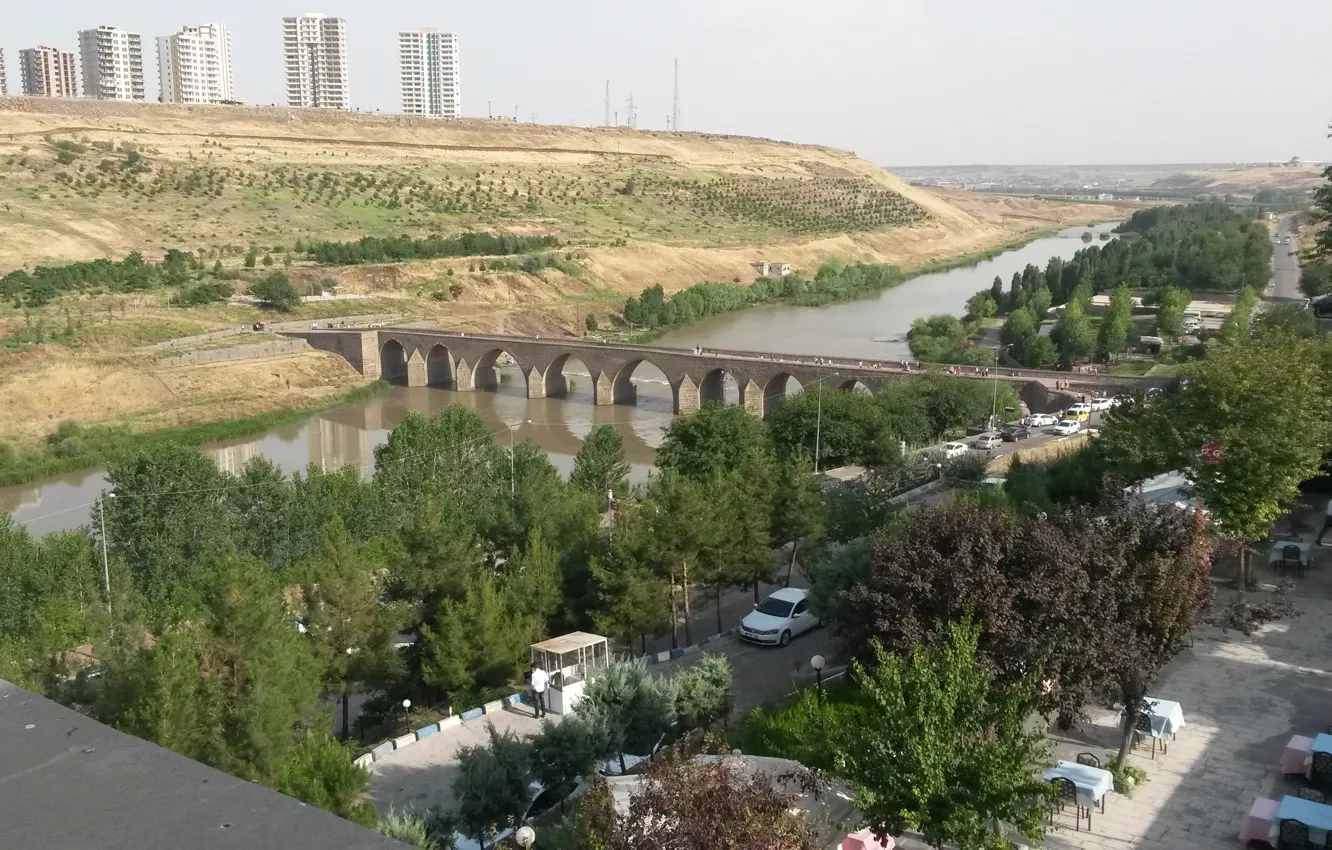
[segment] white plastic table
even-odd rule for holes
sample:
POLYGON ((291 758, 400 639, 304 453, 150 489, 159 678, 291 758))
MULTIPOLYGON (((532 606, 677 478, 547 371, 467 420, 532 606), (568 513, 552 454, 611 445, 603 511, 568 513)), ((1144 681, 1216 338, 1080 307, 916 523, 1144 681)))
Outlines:
POLYGON ((1077 790, 1077 798, 1078 804, 1087 808, 1092 808, 1101 802, 1105 794, 1113 788, 1113 775, 1107 770, 1088 765, 1084 765, 1073 762, 1061 761, 1044 772, 1043 777, 1046 781, 1063 778, 1072 781, 1077 790))

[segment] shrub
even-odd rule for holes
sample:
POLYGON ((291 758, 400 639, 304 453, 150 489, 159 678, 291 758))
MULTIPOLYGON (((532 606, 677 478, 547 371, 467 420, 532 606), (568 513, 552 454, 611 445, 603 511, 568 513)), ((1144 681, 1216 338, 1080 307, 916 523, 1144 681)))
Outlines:
POLYGON ((270 274, 254 282, 250 288, 252 296, 269 304, 276 309, 283 310, 291 310, 300 304, 300 296, 284 272, 278 271, 270 274))
POLYGON ((71 436, 57 442, 53 448, 53 454, 59 458, 65 458, 78 456, 86 453, 87 447, 83 439, 77 436, 71 436))

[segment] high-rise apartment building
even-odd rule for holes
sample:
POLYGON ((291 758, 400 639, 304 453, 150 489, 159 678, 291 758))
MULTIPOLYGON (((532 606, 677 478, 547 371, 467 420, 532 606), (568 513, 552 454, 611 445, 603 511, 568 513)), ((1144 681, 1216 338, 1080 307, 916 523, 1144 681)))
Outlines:
POLYGON ((180 32, 157 39, 160 102, 212 104, 233 100, 233 83, 230 35, 226 28, 219 24, 206 24, 198 26, 186 26, 180 32))
POLYGON ((3 47, 0 47, 0 95, 4 95, 8 94, 7 87, 7 80, 5 70, 5 64, 3 47))
POLYGON ((460 84, 460 66, 457 34, 427 29, 420 31, 399 32, 399 53, 403 112, 410 115, 420 115, 456 119, 461 117, 460 84))
POLYGON ((141 36, 116 27, 101 26, 79 32, 79 44, 83 94, 88 97, 110 100, 144 100, 145 94, 141 36))
POLYGON ((312 107, 342 109, 350 109, 345 20, 318 13, 308 13, 300 17, 283 17, 283 33, 288 105, 294 107, 312 107))
POLYGON ((60 51, 52 47, 40 46, 19 51, 19 64, 22 90, 25 95, 52 97, 78 97, 76 65, 73 53, 60 51))

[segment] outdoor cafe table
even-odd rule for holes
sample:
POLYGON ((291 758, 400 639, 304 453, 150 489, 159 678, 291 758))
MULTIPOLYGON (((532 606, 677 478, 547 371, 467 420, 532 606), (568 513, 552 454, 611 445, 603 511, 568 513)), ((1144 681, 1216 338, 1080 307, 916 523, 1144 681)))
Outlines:
POLYGON ((1269 564, 1275 564, 1282 561, 1284 547, 1289 546, 1295 546, 1299 549, 1301 562, 1306 566, 1311 565, 1311 550, 1312 544, 1307 542, 1295 541, 1278 541, 1273 543, 1269 555, 1269 564))
POLYGON ((1178 702, 1150 697, 1146 697, 1145 701, 1151 726, 1151 736, 1160 739, 1171 739, 1179 729, 1183 728, 1185 724, 1182 708, 1178 702))
POLYGON ((1299 774, 1308 775, 1311 767, 1311 755, 1314 739, 1306 736, 1293 735, 1284 750, 1280 760, 1280 770, 1283 775, 1289 776, 1299 774))
POLYGON ((1321 753, 1332 754, 1332 735, 1325 733, 1321 733, 1314 737, 1307 753, 1304 755, 1302 769, 1306 776, 1312 775, 1312 761, 1314 753, 1321 753))
POLYGON ((1308 828, 1310 844, 1325 845, 1327 841, 1328 831, 1332 829, 1332 806, 1322 804, 1292 796, 1284 796, 1273 817, 1269 833, 1269 839, 1272 846, 1277 847, 1281 821, 1289 819, 1302 823, 1308 828))
POLYGON ((1047 769, 1042 776, 1047 781, 1058 779, 1069 779, 1076 787, 1078 804, 1090 809, 1099 803, 1103 803, 1104 795, 1113 788, 1113 775, 1107 770, 1088 765, 1064 761, 1059 761, 1055 766, 1047 769))

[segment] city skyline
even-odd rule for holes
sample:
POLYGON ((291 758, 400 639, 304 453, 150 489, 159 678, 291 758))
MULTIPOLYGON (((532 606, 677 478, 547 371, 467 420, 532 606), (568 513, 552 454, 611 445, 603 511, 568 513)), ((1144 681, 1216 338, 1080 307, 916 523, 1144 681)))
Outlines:
MULTIPOLYGON (((1280 38, 1254 38, 1255 28, 1274 27, 1237 0, 1178 0, 1167 7, 1145 0, 1123 0, 1113 17, 1090 6, 1060 6, 1055 12, 1032 0, 998 6, 966 0, 956 9, 906 1, 890 4, 836 0, 816 8, 786 0, 734 0, 724 5, 685 0, 668 8, 625 8, 600 0, 565 9, 519 0, 501 16, 480 7, 458 7, 441 19, 437 9, 412 0, 387 8, 361 0, 348 0, 324 10, 348 21, 347 74, 356 81, 349 103, 356 111, 401 111, 401 69, 396 53, 399 33, 431 24, 463 36, 470 58, 465 116, 507 115, 551 124, 600 125, 606 81, 611 83, 611 111, 622 115, 632 92, 643 129, 665 129, 672 110, 672 62, 681 60, 682 129, 824 144, 850 150, 885 165, 968 163, 1134 163, 1265 161, 1297 154, 1309 160, 1332 160, 1332 141, 1325 139, 1328 107, 1315 82, 1332 72, 1332 57, 1320 48, 1317 34, 1332 28, 1332 5, 1318 0, 1290 0, 1280 38), (1141 37, 1155 28, 1185 27, 1207 50, 1188 60, 1141 37), (818 49, 798 59, 771 48, 793 33, 818 49), (1307 58, 1308 73, 1286 77, 1276 73, 1292 55, 1307 58), (1055 61, 1070 56, 1102 59, 1107 67, 1055 61)), ((70 0, 57 13, 40 8, 13 23, 3 37, 10 50, 40 44, 69 48, 66 21, 115 20, 129 29, 156 35, 177 30, 183 20, 221 20, 234 35, 236 99, 259 106, 287 102, 278 9, 250 0, 238 0, 224 12, 194 0, 108 11, 104 4, 70 0)))

